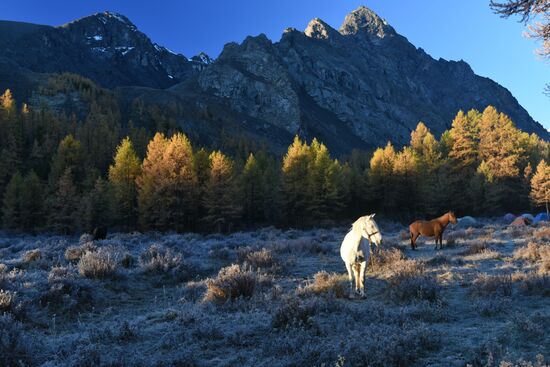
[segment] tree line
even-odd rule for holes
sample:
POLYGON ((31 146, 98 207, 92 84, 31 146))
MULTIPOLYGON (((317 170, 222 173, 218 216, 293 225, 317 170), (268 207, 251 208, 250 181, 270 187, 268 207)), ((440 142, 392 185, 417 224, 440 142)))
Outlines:
POLYGON ((507 116, 490 106, 483 111, 458 112, 450 128, 438 140, 421 121, 412 133, 409 145, 397 150, 391 143, 371 153, 356 150, 342 160, 332 158, 326 146, 315 139, 309 143, 296 136, 283 159, 258 148, 241 156, 194 146, 188 137, 174 128, 159 128, 163 123, 154 123, 153 128, 135 127, 131 122, 122 126, 118 109, 103 92, 90 87, 85 80, 70 77, 71 86, 59 82, 56 88, 65 92, 77 85, 89 100, 91 107, 82 121, 75 116, 64 116, 44 108, 30 109, 25 104, 18 106, 8 89, 0 98, 0 197, 2 205, 2 228, 15 231, 52 231, 64 234, 90 230, 98 226, 115 227, 121 230, 197 231, 220 232, 273 224, 291 227, 323 226, 349 220, 367 212, 380 212, 399 220, 434 216, 452 208, 460 215, 497 215, 546 205, 550 189, 549 144, 535 135, 519 131, 507 116))

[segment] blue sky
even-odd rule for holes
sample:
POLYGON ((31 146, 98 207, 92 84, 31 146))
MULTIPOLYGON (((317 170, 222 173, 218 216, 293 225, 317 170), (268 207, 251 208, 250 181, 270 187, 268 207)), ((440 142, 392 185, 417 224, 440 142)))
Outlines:
POLYGON ((540 60, 535 54, 536 42, 521 36, 526 28, 515 19, 502 19, 492 13, 488 6, 489 0, 463 0, 457 1, 423 0, 410 1, 396 0, 272 0, 146 0, 119 1, 111 0, 3 0, 0 19, 24 21, 43 24, 58 25, 97 12, 108 10, 123 13, 154 41, 188 57, 203 51, 216 58, 225 43, 234 41, 241 42, 246 36, 264 33, 274 41, 278 41, 285 27, 294 27, 303 31, 311 18, 319 17, 335 28, 339 28, 346 14, 361 5, 366 5, 383 17, 401 34, 435 58, 458 60, 462 59, 469 63, 477 74, 489 77, 509 89, 534 118, 550 130, 550 99, 542 94, 545 83, 550 82, 550 63, 540 60))

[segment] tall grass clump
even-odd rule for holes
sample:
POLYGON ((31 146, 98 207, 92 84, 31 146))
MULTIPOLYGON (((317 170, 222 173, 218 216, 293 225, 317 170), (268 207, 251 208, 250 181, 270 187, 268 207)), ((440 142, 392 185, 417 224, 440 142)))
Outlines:
POLYGON ((418 261, 414 260, 402 260, 395 263, 394 271, 388 280, 388 291, 390 298, 399 301, 424 300, 434 302, 439 299, 440 287, 435 278, 431 275, 426 273, 424 265, 418 261))
POLYGON ((346 298, 348 288, 347 281, 347 276, 342 274, 333 273, 329 273, 325 271, 320 271, 314 275, 313 282, 297 289, 297 294, 306 296, 309 295, 330 295, 339 298, 346 298))
POLYGON ((88 251, 83 254, 78 263, 78 270, 81 275, 88 278, 104 278, 114 276, 117 271, 117 262, 113 253, 100 247, 99 251, 93 252, 88 251))
POLYGON ((139 258, 139 264, 141 268, 145 273, 154 274, 166 274, 174 276, 180 279, 185 279, 189 277, 190 273, 188 266, 185 262, 182 254, 166 246, 154 244, 141 254, 139 258))
POLYGON ((250 298, 254 293, 258 281, 257 274, 248 268, 236 264, 222 268, 215 278, 208 279, 206 283, 207 289, 202 300, 207 302, 222 303, 239 298, 250 298))

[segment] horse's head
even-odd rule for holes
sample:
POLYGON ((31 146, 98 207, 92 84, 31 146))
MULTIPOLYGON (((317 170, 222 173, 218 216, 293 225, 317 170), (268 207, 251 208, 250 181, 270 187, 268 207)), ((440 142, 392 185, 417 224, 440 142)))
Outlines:
POLYGON ((450 211, 448 212, 449 220, 452 224, 456 224, 457 223, 457 219, 453 211, 450 211))
POLYGON ((376 246, 380 246, 382 242, 382 238, 381 233, 374 219, 375 214, 371 214, 363 217, 364 220, 361 227, 362 235, 364 238, 368 239, 369 242, 373 242, 376 246))

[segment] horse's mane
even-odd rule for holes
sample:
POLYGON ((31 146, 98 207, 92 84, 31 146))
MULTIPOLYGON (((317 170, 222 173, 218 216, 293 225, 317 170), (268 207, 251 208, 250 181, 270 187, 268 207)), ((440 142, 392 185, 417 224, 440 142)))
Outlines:
POLYGON ((350 229, 350 230, 359 231, 361 230, 360 226, 363 219, 364 219, 364 215, 363 217, 358 218, 352 225, 350 229))

